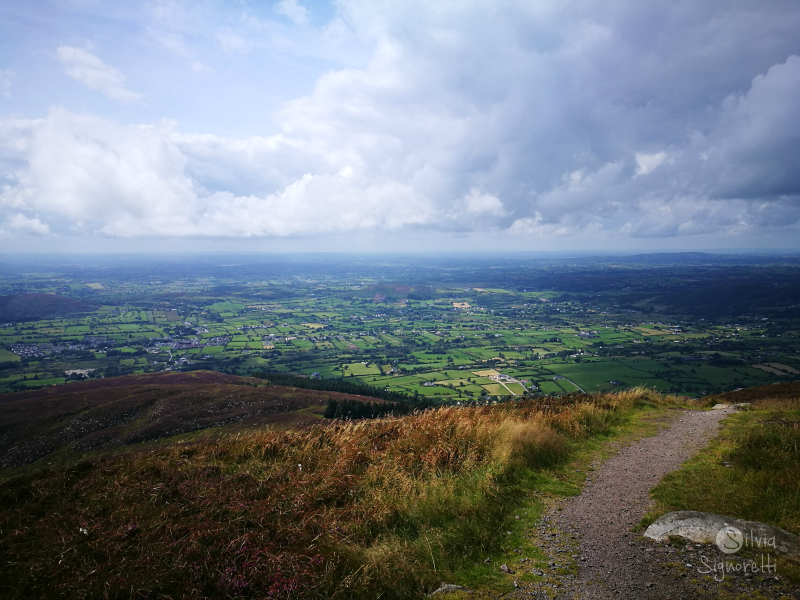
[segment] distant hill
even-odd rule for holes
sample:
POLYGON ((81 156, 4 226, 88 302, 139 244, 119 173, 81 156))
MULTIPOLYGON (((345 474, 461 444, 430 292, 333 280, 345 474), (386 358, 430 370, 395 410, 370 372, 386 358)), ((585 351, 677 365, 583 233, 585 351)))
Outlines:
POLYGON ((707 262, 712 259, 716 259, 720 256, 703 252, 655 252, 648 254, 635 254, 623 257, 622 260, 633 262, 664 263, 691 263, 700 261, 707 262))
POLYGON ((56 316, 63 316, 92 311, 95 307, 87 303, 64 296, 52 294, 22 294, 16 295, 0 296, 0 322, 8 322, 27 321, 50 318, 56 316))
POLYGON ((768 385, 749 388, 714 395, 709 397, 709 401, 732 404, 743 403, 750 403, 767 398, 774 400, 797 400, 800 396, 800 381, 787 381, 768 385))
POLYGON ((249 427, 268 424, 282 428, 296 428, 319 422, 328 399, 382 402, 377 399, 357 395, 264 384, 261 380, 205 371, 164 373, 133 375, 74 383, 29 391, 0 395, 0 468, 23 466, 51 454, 61 455, 107 449, 230 425, 249 427))
POLYGON ((706 262, 713 259, 717 260, 721 258, 719 255, 714 255, 703 252, 666 252, 664 253, 655 253, 639 254, 625 257, 628 261, 635 262, 662 263, 683 263, 706 262))
POLYGON ((779 262, 793 264, 797 264, 798 258, 796 253, 777 254, 773 253, 750 253, 746 254, 734 253, 714 253, 690 251, 688 252, 674 252, 646 253, 613 258, 614 262, 648 263, 657 264, 708 264, 747 265, 775 263, 779 262))

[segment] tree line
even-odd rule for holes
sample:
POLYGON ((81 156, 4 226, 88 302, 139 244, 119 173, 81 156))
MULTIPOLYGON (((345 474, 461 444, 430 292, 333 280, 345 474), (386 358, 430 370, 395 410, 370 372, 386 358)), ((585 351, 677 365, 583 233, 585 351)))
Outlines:
POLYGON ((364 402, 357 400, 346 399, 338 401, 330 397, 322 416, 328 419, 363 419, 378 418, 388 416, 397 416, 407 414, 416 409, 408 403, 392 403, 386 402, 382 403, 364 402))
POLYGON ((330 399, 324 415, 327 418, 350 418, 354 419, 375 418, 391 414, 396 415, 407 414, 416 410, 422 410, 435 406, 435 402, 428 398, 416 394, 412 396, 401 392, 391 391, 359 382, 355 382, 344 379, 327 379, 303 377, 285 373, 272 373, 258 372, 251 375, 272 384, 324 391, 330 391, 381 399, 385 403, 375 403, 356 400, 346 400, 338 401, 330 399))
POLYGON ((251 376, 267 381, 272 384, 324 391, 331 391, 372 397, 391 402, 400 402, 415 403, 413 397, 401 392, 391 391, 359 382, 355 382, 344 379, 328 379, 304 377, 285 373, 277 373, 255 372, 251 376))

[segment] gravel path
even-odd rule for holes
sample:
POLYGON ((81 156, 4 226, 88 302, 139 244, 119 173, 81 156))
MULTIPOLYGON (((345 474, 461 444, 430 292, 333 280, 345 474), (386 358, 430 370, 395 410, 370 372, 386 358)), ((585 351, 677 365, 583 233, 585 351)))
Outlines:
POLYGON ((544 577, 542 582, 521 587, 505 597, 570 600, 585 599, 672 599, 719 598, 742 594, 744 598, 758 592, 762 598, 800 598, 800 589, 775 576, 751 578, 726 576, 723 582, 715 581, 713 574, 700 574, 702 554, 710 561, 729 559, 713 546, 688 545, 678 548, 649 541, 631 530, 649 508, 649 490, 667 473, 674 470, 704 447, 718 432, 720 420, 732 413, 732 409, 706 411, 680 411, 658 434, 624 447, 602 464, 595 464, 582 495, 552 505, 532 532, 534 543, 550 555, 549 568, 532 571, 544 577))

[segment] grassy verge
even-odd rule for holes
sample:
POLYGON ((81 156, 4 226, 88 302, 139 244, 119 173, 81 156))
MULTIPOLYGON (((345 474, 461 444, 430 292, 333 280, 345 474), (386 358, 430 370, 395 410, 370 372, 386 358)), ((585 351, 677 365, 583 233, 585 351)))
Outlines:
MULTIPOLYGON (((651 493, 657 504, 655 510, 646 516, 641 525, 646 526, 664 513, 676 510, 695 510, 748 520, 758 521, 780 527, 800 536, 800 399, 771 399, 767 397, 752 404, 749 408, 727 419, 719 436, 715 438, 707 449, 685 464, 681 469, 666 476, 651 493)), ((800 581, 800 565, 783 560, 777 569, 795 581, 800 581)))
MULTIPOLYGON (((542 581, 544 577, 532 574, 532 569, 547 570, 550 557, 537 546, 532 528, 551 505, 562 499, 580 494, 590 472, 594 470, 594 464, 611 456, 617 448, 634 442, 638 439, 655 434, 663 423, 671 420, 670 409, 678 407, 685 408, 685 404, 675 397, 641 397, 632 410, 621 413, 612 425, 590 437, 570 441, 568 454, 564 461, 546 468, 529 470, 520 483, 522 491, 519 500, 506 524, 508 537, 479 563, 462 562, 446 581, 471 589, 468 594, 459 592, 443 595, 442 598, 496 598, 498 593, 512 592, 515 581, 520 584, 542 581), (502 573, 498 567, 505 563, 517 572, 512 575, 502 573)), ((577 572, 577 567, 569 558, 566 563, 558 573, 577 572)))
POLYGON ((563 466, 595 452, 600 441, 619 431, 638 408, 669 401, 647 390, 633 390, 614 394, 510 403, 490 407, 446 408, 400 418, 313 428, 296 432, 265 431, 82 462, 68 469, 28 471, 0 482, 0 591, 4 597, 203 598, 232 597, 304 598, 418 598, 445 580, 482 586, 497 577, 496 567, 482 566, 486 557, 501 557, 524 544, 524 528, 538 517, 537 495, 577 493, 582 476, 563 466))

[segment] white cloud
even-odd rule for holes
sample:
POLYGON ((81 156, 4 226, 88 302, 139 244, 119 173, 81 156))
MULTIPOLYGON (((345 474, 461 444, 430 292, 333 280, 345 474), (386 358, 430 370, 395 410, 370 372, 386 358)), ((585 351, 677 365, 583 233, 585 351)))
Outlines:
POLYGON ((502 201, 495 196, 481 193, 477 188, 472 188, 469 193, 465 197, 463 201, 466 212, 473 215, 480 215, 503 216, 506 214, 502 201))
POLYGON ((187 61, 193 73, 201 75, 208 75, 213 73, 213 69, 198 59, 197 59, 194 51, 185 43, 182 35, 178 32, 155 28, 151 28, 147 32, 150 38, 170 53, 187 61))
POLYGON ((284 16, 297 25, 303 25, 307 24, 309 11, 296 0, 282 0, 274 5, 273 9, 276 13, 284 16))
POLYGON ((112 99, 128 102, 134 102, 140 100, 142 96, 126 88, 124 76, 116 69, 105 63, 98 57, 85 49, 68 46, 59 46, 56 52, 56 56, 65 66, 67 75, 90 88, 100 92, 112 99))
POLYGON ((541 237, 545 233, 546 229, 542 225, 542 218, 539 213, 535 213, 533 217, 526 217, 514 220, 509 228, 509 231, 512 235, 526 237, 537 236, 541 237))
POLYGON ((274 174, 264 173, 262 183, 275 190, 260 196, 234 194, 226 190, 212 190, 217 174, 206 172, 201 157, 213 164, 217 156, 237 164, 241 175, 246 177, 255 167, 240 164, 250 159, 257 163, 293 159, 303 162, 303 150, 284 141, 280 136, 235 142, 214 136, 181 136, 168 122, 159 126, 121 126, 99 118, 53 110, 45 120, 21 124, 14 135, 31 137, 27 145, 17 145, 17 156, 26 160, 28 167, 17 179, 12 192, 1 197, 5 205, 57 215, 85 231, 121 237, 149 236, 288 236, 371 229, 394 229, 436 221, 438 213, 430 201, 416 192, 411 185, 384 178, 354 181, 347 166, 319 174, 303 174, 286 184, 275 187, 274 174))
POLYGON ((173 22, 185 20, 186 16, 187 8, 184 3, 179 0, 151 0, 146 3, 148 8, 156 18, 165 21, 173 22))
POLYGON ((664 151, 652 154, 636 153, 635 158, 637 165, 637 175, 647 174, 653 171, 661 165, 665 160, 667 156, 664 151))
POLYGON ((41 222, 38 216, 30 218, 21 213, 16 213, 7 221, 7 225, 13 232, 23 234, 40 236, 50 234, 50 229, 48 225, 41 222))
POLYGON ((242 37, 229 29, 227 29, 217 33, 216 37, 219 44, 224 52, 232 54, 244 54, 248 52, 252 49, 252 43, 242 37))
POLYGON ((3 69, 5 70, 0 70, 0 95, 8 100, 11 96, 11 91, 13 82, 17 74, 13 70, 7 69, 3 69))

